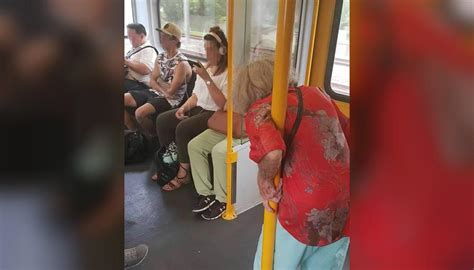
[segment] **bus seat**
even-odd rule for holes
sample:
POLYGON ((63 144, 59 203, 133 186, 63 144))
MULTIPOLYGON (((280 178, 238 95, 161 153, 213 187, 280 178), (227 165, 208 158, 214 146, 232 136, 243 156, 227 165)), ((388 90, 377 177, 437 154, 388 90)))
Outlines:
POLYGON ((188 82, 187 83, 186 91, 185 96, 179 105, 180 106, 181 106, 191 97, 195 86, 195 82, 197 77, 196 73, 193 71, 192 70, 192 74, 188 82))
MULTIPOLYGON (((251 209, 261 203, 261 199, 257 183, 257 179, 258 167, 256 163, 249 159, 250 145, 248 141, 244 143, 233 147, 234 151, 238 154, 237 162, 233 164, 232 173, 232 202, 233 202, 235 211, 237 215, 251 209)), ((225 162, 219 166, 227 166, 225 162)), ((212 167, 210 169, 213 173, 212 167)), ((212 162, 210 162, 211 167, 212 162)))
POLYGON ((197 78, 197 74, 193 71, 192 70, 192 74, 190 79, 187 84, 187 89, 186 91, 188 99, 190 97, 191 97, 195 84, 196 78, 197 78))

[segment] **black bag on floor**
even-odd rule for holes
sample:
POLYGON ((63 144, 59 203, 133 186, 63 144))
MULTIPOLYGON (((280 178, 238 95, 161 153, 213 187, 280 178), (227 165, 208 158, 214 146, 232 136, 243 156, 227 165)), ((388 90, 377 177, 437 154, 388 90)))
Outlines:
POLYGON ((163 146, 155 152, 154 161, 158 178, 157 177, 157 182, 160 186, 164 186, 176 176, 179 168, 179 162, 177 158, 177 145, 173 142, 167 146, 163 146))
POLYGON ((127 130, 126 129, 124 139, 124 144, 125 164, 129 164, 133 163, 142 162, 146 159, 149 153, 148 146, 149 148, 149 143, 145 136, 140 133, 127 130))

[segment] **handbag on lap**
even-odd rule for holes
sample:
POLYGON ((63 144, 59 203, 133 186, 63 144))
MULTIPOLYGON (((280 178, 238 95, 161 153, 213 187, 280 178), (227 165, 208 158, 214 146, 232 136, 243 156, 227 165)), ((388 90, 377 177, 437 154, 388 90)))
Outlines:
MULTIPOLYGON (((208 128, 223 134, 227 134, 227 112, 220 110, 214 113, 208 120, 208 128)), ((241 138, 247 136, 243 125, 244 121, 244 117, 240 114, 233 112, 233 138, 241 138)))

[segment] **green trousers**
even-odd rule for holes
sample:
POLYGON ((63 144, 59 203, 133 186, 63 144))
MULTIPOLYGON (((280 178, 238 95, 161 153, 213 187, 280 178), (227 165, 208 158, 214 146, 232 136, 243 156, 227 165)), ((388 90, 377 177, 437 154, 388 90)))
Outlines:
MULTIPOLYGON (((217 132, 210 129, 206 130, 191 140, 188 145, 188 151, 190 159, 193 179, 197 193, 204 196, 215 195, 217 200, 224 203, 226 202, 226 162, 227 146, 226 135, 217 132), (211 182, 211 175, 208 156, 210 153, 212 157, 213 169, 214 183, 211 182)), ((248 141, 248 137, 241 139, 233 139, 233 144, 234 146, 248 141)))

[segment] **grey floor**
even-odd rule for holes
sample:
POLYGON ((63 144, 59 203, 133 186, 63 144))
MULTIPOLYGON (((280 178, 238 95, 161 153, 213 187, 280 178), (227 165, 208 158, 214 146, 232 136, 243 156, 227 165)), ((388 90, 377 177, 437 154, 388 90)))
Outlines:
POLYGON ((150 181, 150 168, 149 161, 138 165, 126 166, 125 171, 125 247, 128 248, 144 242, 149 246, 149 253, 145 261, 132 269, 155 270, 208 269, 243 270, 252 268, 254 255, 263 218, 263 209, 261 205, 254 208, 240 215, 234 221, 226 221, 221 219, 214 221, 204 221, 190 211, 197 195, 194 190, 194 186, 190 184, 178 190, 171 192, 162 191, 160 186, 150 181))

